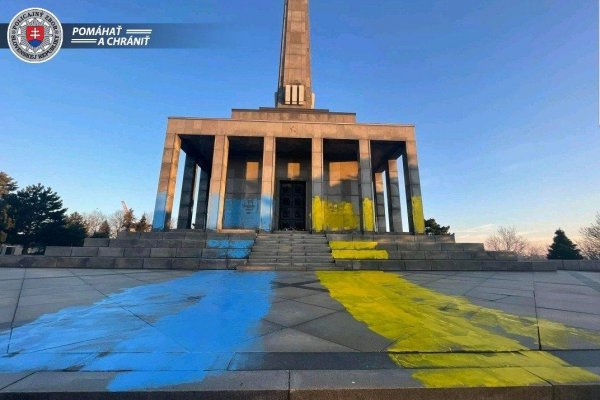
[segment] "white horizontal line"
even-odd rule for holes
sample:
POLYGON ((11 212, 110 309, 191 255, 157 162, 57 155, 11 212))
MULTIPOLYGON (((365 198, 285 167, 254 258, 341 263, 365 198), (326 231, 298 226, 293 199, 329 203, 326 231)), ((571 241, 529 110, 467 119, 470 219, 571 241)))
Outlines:
POLYGON ((98 41, 93 39, 92 39, 89 39, 85 40, 73 40, 70 42, 75 43, 95 43, 98 41))
POLYGON ((127 30, 126 31, 126 32, 131 33, 135 32, 142 33, 149 33, 153 31, 151 29, 145 30, 140 29, 138 30, 139 29, 133 30, 134 29, 130 30, 129 29, 127 30))

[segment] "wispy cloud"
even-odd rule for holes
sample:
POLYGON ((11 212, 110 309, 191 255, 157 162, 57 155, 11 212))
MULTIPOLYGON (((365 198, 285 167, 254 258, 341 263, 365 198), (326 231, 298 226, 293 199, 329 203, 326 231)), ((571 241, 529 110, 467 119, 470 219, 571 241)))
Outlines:
POLYGON ((495 232, 497 228, 497 224, 484 224, 479 226, 459 228, 454 230, 458 242, 482 242, 486 240, 489 236, 495 232))

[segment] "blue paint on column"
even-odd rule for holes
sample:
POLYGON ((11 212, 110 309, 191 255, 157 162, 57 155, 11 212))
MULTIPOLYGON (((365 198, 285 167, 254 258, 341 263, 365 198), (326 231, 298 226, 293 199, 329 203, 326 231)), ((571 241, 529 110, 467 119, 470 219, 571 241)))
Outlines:
POLYGON ((153 229, 158 230, 163 230, 165 226, 166 215, 167 197, 167 192, 159 192, 156 198, 154 214, 153 219, 153 229))
POLYGON ((258 198, 250 197, 252 198, 227 198, 225 201, 223 227, 229 229, 255 229, 259 227, 259 213, 258 198))
POLYGON ((261 211, 260 229, 269 233, 272 229, 273 209, 272 210, 273 204, 273 198, 270 196, 261 196, 261 211))
POLYGON ((217 229, 219 209, 220 203, 220 194, 210 193, 208 201, 208 207, 207 224, 206 229, 211 230, 215 230, 217 229))
POLYGON ((260 321, 269 312, 271 283, 275 275, 271 272, 244 274, 233 272, 198 272, 185 278, 128 289, 89 306, 68 308, 52 314, 47 314, 28 324, 13 329, 11 337, 10 331, 0 332, 0 344, 10 340, 9 354, 0 358, 0 372, 77 369, 88 371, 112 371, 118 373, 107 388, 114 391, 141 390, 201 381, 208 370, 213 368, 225 354, 231 354, 240 343, 260 335, 258 328, 260 321))

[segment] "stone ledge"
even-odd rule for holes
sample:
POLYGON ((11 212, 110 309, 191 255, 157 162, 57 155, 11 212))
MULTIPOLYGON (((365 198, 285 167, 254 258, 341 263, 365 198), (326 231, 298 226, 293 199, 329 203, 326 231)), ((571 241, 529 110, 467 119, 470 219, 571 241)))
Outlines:
MULTIPOLYGON (((528 399, 543 400, 597 400, 600 396, 600 383, 556 384, 540 380, 537 384, 529 386, 436 388, 425 388, 411 376, 416 370, 385 370, 280 370, 258 371, 219 371, 207 372, 206 376, 197 382, 185 383, 164 388, 132 391, 107 391, 106 387, 118 374, 114 372, 52 371, 27 374, 2 374, 5 388, 0 391, 0 400, 136 400, 140 399, 149 400, 233 399, 296 400, 352 400, 356 399, 385 400, 399 399, 408 400, 445 400, 450 399, 473 400, 487 399, 502 400, 528 399)), ((171 373, 156 371, 157 377, 171 373)))

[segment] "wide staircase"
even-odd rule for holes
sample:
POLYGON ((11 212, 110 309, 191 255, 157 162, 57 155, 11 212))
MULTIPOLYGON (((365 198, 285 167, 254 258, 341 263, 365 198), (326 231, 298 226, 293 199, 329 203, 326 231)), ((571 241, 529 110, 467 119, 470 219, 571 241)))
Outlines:
POLYGON ((512 252, 486 251, 482 243, 456 243, 453 235, 434 236, 384 233, 368 234, 338 234, 332 233, 327 235, 336 266, 346 270, 360 270, 435 271, 540 271, 555 270, 558 266, 548 261, 536 262, 519 260, 518 255, 512 252))
POLYGON ((256 233, 214 233, 195 230, 177 230, 166 232, 120 232, 117 238, 111 239, 90 238, 86 239, 83 247, 46 247, 45 257, 29 258, 24 259, 26 266, 54 266, 72 268, 95 268, 172 269, 234 269, 246 262, 255 239, 256 233))
POLYGON ((329 270, 344 269, 336 266, 325 234, 313 234, 302 232, 289 232, 262 233, 258 234, 251 251, 247 265, 237 267, 242 270, 315 270, 324 269, 329 270))

